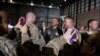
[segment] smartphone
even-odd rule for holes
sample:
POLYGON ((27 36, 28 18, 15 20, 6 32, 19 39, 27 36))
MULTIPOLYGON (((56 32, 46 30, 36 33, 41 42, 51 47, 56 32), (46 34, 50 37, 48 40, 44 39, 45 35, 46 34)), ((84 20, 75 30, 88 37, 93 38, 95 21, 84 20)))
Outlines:
POLYGON ((21 17, 20 20, 20 25, 22 25, 22 26, 26 24, 26 18, 25 17, 21 17))

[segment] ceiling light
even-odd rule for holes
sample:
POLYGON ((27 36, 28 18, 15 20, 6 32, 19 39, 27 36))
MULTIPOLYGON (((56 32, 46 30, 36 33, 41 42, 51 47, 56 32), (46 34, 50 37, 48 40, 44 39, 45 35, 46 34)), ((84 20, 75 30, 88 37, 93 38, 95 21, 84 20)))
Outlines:
POLYGON ((65 0, 64 0, 65 2, 67 1, 65 0))
POLYGON ((14 2, 12 1, 14 0, 10 0, 10 3, 14 2))
POLYGON ((10 3, 14 3, 14 1, 13 0, 9 0, 10 3))
POLYGON ((29 4, 32 6, 35 4, 33 3, 29 4))
POLYGON ((32 0, 30 4, 32 6, 34 6, 34 4, 32 0))
POLYGON ((52 5, 49 5, 49 8, 52 8, 52 5))
POLYGON ((53 8, 53 4, 51 3, 52 4, 47 7, 52 8, 53 8))

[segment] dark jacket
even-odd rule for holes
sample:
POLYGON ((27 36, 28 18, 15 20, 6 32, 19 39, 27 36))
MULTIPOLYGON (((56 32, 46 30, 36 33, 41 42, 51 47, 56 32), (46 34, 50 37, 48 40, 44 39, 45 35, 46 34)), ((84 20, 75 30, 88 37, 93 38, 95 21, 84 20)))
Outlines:
POLYGON ((51 40, 60 36, 64 34, 63 33, 61 29, 59 28, 54 29, 51 27, 49 28, 47 28, 45 32, 45 39, 47 44, 50 40, 51 40))

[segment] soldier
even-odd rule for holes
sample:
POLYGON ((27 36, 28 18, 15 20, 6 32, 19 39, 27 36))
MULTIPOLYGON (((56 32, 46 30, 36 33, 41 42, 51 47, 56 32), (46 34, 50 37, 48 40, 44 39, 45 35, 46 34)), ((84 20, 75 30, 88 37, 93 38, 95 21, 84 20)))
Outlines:
POLYGON ((93 34, 97 33, 99 31, 98 26, 98 21, 94 19, 92 19, 88 21, 88 30, 87 28, 86 33, 90 35, 93 34))
MULTIPOLYGON (((13 41, 7 38, 8 34, 7 36, 8 29, 7 25, 8 27, 8 21, 7 23, 8 19, 5 17, 3 17, 7 15, 3 14, 5 11, 0 11, 0 51, 6 56, 17 56, 16 53, 16 42, 13 41)), ((0 55, 1 56, 1 53, 0 55)))
POLYGON ((63 49, 63 47, 66 43, 70 45, 74 44, 74 42, 79 43, 81 42, 81 38, 80 34, 76 28, 74 27, 74 23, 72 17, 65 17, 65 26, 67 29, 67 30, 63 35, 58 38, 51 40, 46 46, 46 47, 50 47, 54 49, 54 52, 56 56, 58 56, 59 51, 63 49))
POLYGON ((34 12, 30 11, 26 14, 26 22, 24 26, 21 25, 20 23, 21 23, 19 18, 19 21, 15 27, 15 28, 19 28, 20 29, 22 34, 21 35, 22 38, 21 43, 22 44, 27 41, 31 41, 30 40, 35 44, 39 44, 37 45, 44 46, 45 44, 45 39, 44 41, 43 37, 39 31, 38 27, 34 24, 34 22, 36 18, 36 14, 34 12))

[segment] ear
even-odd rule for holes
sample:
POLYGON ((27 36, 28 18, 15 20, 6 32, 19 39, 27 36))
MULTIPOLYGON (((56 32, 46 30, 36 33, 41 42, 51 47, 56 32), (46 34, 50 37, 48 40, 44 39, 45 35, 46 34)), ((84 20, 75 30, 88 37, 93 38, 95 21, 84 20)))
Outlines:
POLYGON ((95 47, 91 47, 90 50, 90 54, 96 53, 95 52, 95 47))
POLYGON ((91 23, 88 25, 91 26, 91 23))

